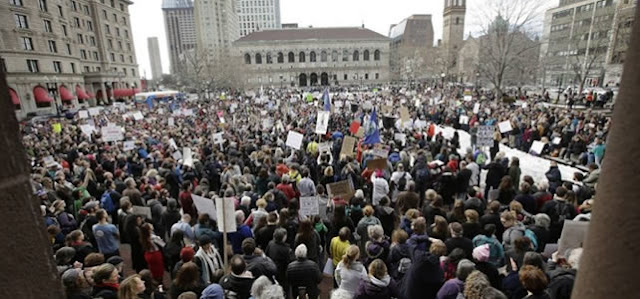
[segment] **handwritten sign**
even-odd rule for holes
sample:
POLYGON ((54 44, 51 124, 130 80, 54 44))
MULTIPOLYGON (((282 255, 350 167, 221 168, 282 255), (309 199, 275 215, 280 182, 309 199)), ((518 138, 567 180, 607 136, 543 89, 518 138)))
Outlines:
POLYGON ((213 200, 200 196, 193 194, 191 194, 192 199, 197 210, 199 215, 205 214, 209 214, 210 219, 217 221, 217 213, 214 202, 213 200))
POLYGON ((346 200, 350 199, 355 193, 352 183, 348 180, 344 180, 344 181, 337 182, 335 183, 327 184, 327 191, 331 198, 338 197, 340 197, 346 200))
POLYGON ((124 140, 124 137, 122 127, 116 126, 106 126, 108 127, 103 127, 101 130, 102 140, 105 142, 112 142, 124 140))
POLYGON ((213 134, 213 138, 214 144, 223 144, 224 142, 223 132, 221 132, 213 134))
POLYGON ((318 134, 323 135, 327 133, 328 125, 330 116, 330 112, 328 111, 318 111, 316 126, 315 133, 318 134))
POLYGON ((493 146, 493 140, 494 126, 478 126, 476 144, 481 147, 486 146, 490 147, 493 146))
POLYGON ((387 159, 385 158, 379 158, 377 159, 371 159, 366 162, 367 168, 375 170, 375 169, 379 169, 383 170, 387 168, 387 159))
POLYGON ((357 141, 356 138, 349 136, 345 136, 343 140, 341 149, 340 154, 341 157, 344 156, 350 157, 353 156, 353 149, 357 141))
POLYGON ((506 133, 512 131, 513 129, 511 125, 510 121, 502 121, 504 122, 500 122, 498 125, 501 133, 506 133))
POLYGON ((480 109, 480 103, 475 103, 474 105, 473 112, 474 114, 478 114, 480 109))
POLYGON ((319 215, 319 202, 318 198, 314 196, 315 197, 300 197, 300 205, 299 214, 302 216, 308 216, 319 215))
POLYGON ((286 145, 295 149, 298 150, 301 148, 303 139, 303 134, 293 131, 289 131, 288 134, 287 138, 286 145))

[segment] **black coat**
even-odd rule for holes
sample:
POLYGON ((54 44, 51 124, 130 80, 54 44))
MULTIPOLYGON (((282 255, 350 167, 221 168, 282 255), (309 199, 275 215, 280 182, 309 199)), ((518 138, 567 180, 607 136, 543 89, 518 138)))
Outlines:
POLYGON ((463 250, 465 253, 467 259, 472 259, 473 246, 473 242, 469 239, 464 237, 460 237, 454 238, 452 237, 445 242, 445 244, 447 248, 447 254, 450 254, 455 248, 459 248, 463 250))
POLYGON ((273 240, 269 242, 269 243, 264 252, 275 264, 277 268, 276 278, 279 282, 281 284, 286 287, 286 274, 287 268, 291 259, 291 248, 285 243, 278 243, 273 240))
POLYGON ((443 271, 440 265, 439 257, 428 252, 415 249, 411 252, 412 258, 412 263, 406 275, 405 275, 400 298, 407 299, 418 298, 429 299, 436 298, 437 293, 443 282, 443 271))
POLYGON ((96 285, 98 286, 94 286, 91 295, 93 298, 112 299, 118 299, 118 290, 110 286, 102 285, 96 285))
POLYGON ((480 223, 484 229, 485 224, 494 224, 496 228, 496 230, 495 234, 498 240, 502 242, 502 235, 505 229, 500 220, 500 214, 498 213, 494 214, 492 213, 488 213, 480 217, 480 223))
POLYGON ((268 225, 265 227, 263 227, 259 229, 259 230, 255 232, 256 241, 256 245, 260 248, 264 250, 268 246, 269 242, 273 239, 273 235, 276 229, 278 228, 277 225, 268 225))
POLYGON ((318 285, 322 280, 322 274, 318 266, 315 262, 308 259, 297 259, 288 265, 287 270, 287 274, 289 286, 294 297, 297 297, 298 288, 302 287, 306 288, 309 299, 316 299, 319 295, 319 290, 318 285))
POLYGON ((498 162, 491 162, 487 167, 488 169, 488 173, 487 173, 485 182, 487 187, 492 187, 495 189, 497 189, 500 183, 502 178, 505 174, 506 173, 504 167, 498 162))

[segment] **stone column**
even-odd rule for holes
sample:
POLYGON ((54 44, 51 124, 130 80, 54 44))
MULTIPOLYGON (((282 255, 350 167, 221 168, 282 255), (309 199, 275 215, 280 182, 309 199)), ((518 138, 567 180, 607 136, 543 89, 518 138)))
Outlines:
MULTIPOLYGON (((30 182, 30 170, 21 141, 21 137, 13 107, 11 101, 3 100, 0 104, 0 164, 4 166, 0 174, 0 220, 0 225, 3 229, 0 238, 0 264, 3 268, 0 272, 0 298, 64 298, 61 282, 57 272, 51 248, 41 214, 38 200, 34 198, 30 182)), ((9 98, 9 92, 4 73, 0 73, 0 98, 5 99, 9 98)))
MULTIPOLYGON (((640 22, 635 21, 634 27, 622 77, 621 86, 612 118, 614 122, 607 139, 607 152, 597 186, 597 197, 588 236, 585 242, 577 278, 573 291, 572 298, 590 299, 603 298, 640 298, 640 289, 636 286, 640 261, 638 254, 640 250, 640 202, 637 197, 640 192, 640 177, 636 171, 640 166, 638 155, 640 148, 640 132, 637 121, 640 110, 640 71, 640 22)), ((640 6, 636 10, 636 21, 640 16, 640 6)))

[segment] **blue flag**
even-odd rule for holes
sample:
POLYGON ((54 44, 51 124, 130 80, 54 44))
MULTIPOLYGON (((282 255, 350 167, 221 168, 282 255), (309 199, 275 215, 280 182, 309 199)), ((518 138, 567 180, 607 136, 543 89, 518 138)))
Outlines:
POLYGON ((146 105, 147 103, 148 107, 150 110, 153 109, 153 101, 155 97, 156 96, 150 95, 152 96, 148 96, 146 100, 146 105))
POLYGON ((368 145, 379 143, 380 143, 380 132, 378 126, 378 122, 375 107, 374 108, 372 112, 367 126, 365 129, 365 138, 363 142, 363 144, 368 145))
POLYGON ((331 102, 329 94, 329 92, 328 88, 326 88, 322 96, 322 97, 324 104, 324 111, 330 111, 331 109, 331 102))

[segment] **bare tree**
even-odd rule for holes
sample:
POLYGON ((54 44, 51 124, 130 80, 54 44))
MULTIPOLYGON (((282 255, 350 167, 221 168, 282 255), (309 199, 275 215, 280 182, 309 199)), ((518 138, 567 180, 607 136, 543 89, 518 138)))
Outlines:
POLYGON ((477 66, 477 70, 483 78, 492 84, 497 98, 501 100, 506 77, 511 73, 516 73, 524 68, 523 64, 531 62, 529 57, 539 49, 539 43, 533 40, 534 30, 543 12, 544 1, 538 0, 485 0, 483 4, 483 8, 478 10, 478 19, 485 23, 480 23, 482 37, 478 38, 479 46, 479 62, 477 66))

